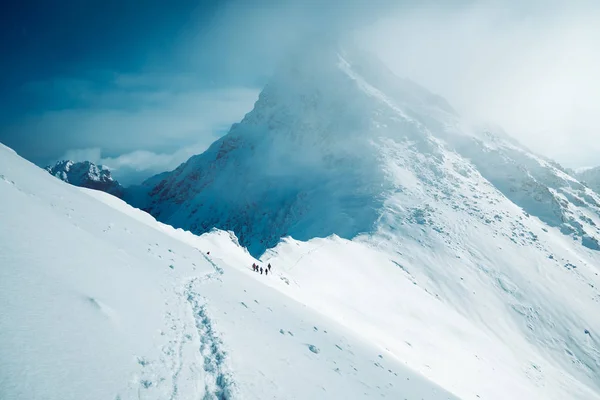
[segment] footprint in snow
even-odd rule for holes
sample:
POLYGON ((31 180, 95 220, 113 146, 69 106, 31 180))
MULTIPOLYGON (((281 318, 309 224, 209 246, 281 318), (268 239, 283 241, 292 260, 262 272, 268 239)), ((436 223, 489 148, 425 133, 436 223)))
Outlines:
POLYGON ((144 358, 142 357, 138 357, 138 364, 142 366, 148 366, 146 365, 150 364, 150 362, 144 358))
POLYGON ((153 384, 152 381, 147 380, 143 380, 141 381, 140 382, 141 386, 146 389, 150 388, 152 385, 153 384))
POLYGON ((308 346, 309 350, 314 353, 317 354, 321 353, 320 352, 320 349, 317 347, 311 344, 309 345, 308 346))

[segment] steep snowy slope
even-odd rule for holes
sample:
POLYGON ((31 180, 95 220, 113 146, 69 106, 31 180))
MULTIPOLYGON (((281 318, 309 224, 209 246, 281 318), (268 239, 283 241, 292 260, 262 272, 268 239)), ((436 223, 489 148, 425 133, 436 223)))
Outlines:
POLYGON ((112 194, 118 197, 122 197, 124 189, 118 182, 113 179, 110 170, 102 166, 98 166, 88 161, 82 162, 75 162, 67 160, 58 162, 53 166, 49 166, 45 168, 50 174, 70 184, 81 187, 99 190, 112 194))
POLYGON ((481 174, 509 199, 519 206, 527 213, 537 217, 551 227, 558 227, 564 234, 569 235, 590 249, 599 250, 598 239, 600 235, 600 196, 595 192, 571 176, 558 164, 535 155, 512 143, 500 136, 489 131, 484 131, 479 138, 454 138, 457 151, 469 158, 481 174))
POLYGON ((397 398, 443 400, 455 397, 404 366, 402 360, 385 353, 367 339, 263 284, 267 277, 238 270, 256 261, 226 234, 226 242, 218 231, 203 239, 158 223, 151 217, 102 192, 73 187, 55 179, 0 144, 0 398, 4 400, 29 399, 218 399, 397 398))

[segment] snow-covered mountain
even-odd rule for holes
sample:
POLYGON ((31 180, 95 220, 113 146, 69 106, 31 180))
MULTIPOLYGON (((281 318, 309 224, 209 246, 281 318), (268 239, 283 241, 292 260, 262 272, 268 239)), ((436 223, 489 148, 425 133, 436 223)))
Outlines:
POLYGON ((306 301, 339 322, 355 328, 366 327, 387 349, 394 349, 409 365, 465 399, 484 392, 486 398, 597 398, 600 387, 600 350, 595 332, 600 332, 598 279, 600 223, 600 197, 557 164, 531 153, 498 129, 474 129, 466 125, 446 101, 409 81, 399 79, 369 55, 324 46, 290 60, 263 90, 253 110, 204 153, 194 157, 174 171, 149 180, 125 199, 153 214, 158 220, 201 234, 215 227, 233 231, 252 254, 272 259, 290 273, 288 281, 313 291, 306 301), (449 373, 447 360, 460 360, 461 373, 449 373), (511 397, 497 390, 500 380, 514 389, 511 397), (448 326, 443 316, 450 311, 454 316, 448 326), (420 342, 419 351, 402 343, 420 342), (281 237, 298 239, 278 245, 281 237), (340 239, 313 239, 334 234, 340 239), (404 304, 416 300, 428 306, 404 304), (496 361, 479 364, 479 358, 496 361), (406 281, 419 288, 408 289, 406 281), (473 338, 465 346, 464 337, 473 338))
MULTIPOLYGON (((475 130, 462 125, 460 118, 446 101, 412 82, 398 78, 367 53, 337 51, 335 47, 324 46, 307 54, 291 59, 264 89, 251 112, 203 154, 193 157, 174 171, 150 179, 126 197, 131 204, 147 210, 159 220, 198 233, 206 232, 215 227, 234 231, 252 254, 258 255, 277 244, 282 236, 290 236, 302 240, 334 234, 350 239, 360 233, 376 231, 389 216, 396 221, 410 220, 412 211, 405 206, 412 204, 420 210, 425 202, 463 203, 462 194, 456 190, 457 174, 465 178, 471 186, 479 183, 469 175, 481 175, 485 185, 491 185, 527 213, 594 249, 598 248, 599 229, 594 221, 600 214, 600 197, 569 175, 557 164, 531 153, 499 130, 475 130), (427 192, 409 196, 401 211, 387 206, 412 184, 416 184, 427 192)), ((467 207, 463 210, 484 219, 498 218, 494 215, 485 215, 479 207, 467 207)))
POLYGON ((113 178, 109 169, 103 166, 99 166, 89 161, 79 162, 74 162, 69 160, 57 161, 53 166, 47 166, 46 169, 50 174, 66 182, 76 186, 104 191, 118 197, 122 197, 125 189, 113 178))
POLYGON ((466 125, 446 101, 411 82, 399 79, 368 55, 324 45, 291 58, 265 88, 251 112, 205 152, 173 170, 126 191, 124 199, 170 224, 204 234, 200 237, 157 223, 153 218, 104 193, 71 187, 51 178, 4 148, 0 148, 0 261, 0 398, 96 398, 100 399, 281 398, 505 399, 600 400, 600 270, 600 252, 596 250, 600 217, 600 197, 557 164, 531 153, 496 128, 474 129, 466 125), (271 263, 273 271, 267 276, 251 271, 252 262, 271 263))
MULTIPOLYGON (((253 110, 225 136, 216 142, 204 153, 194 157, 171 173, 147 182, 127 199, 131 203, 148 211, 161 221, 201 234, 215 227, 233 230, 243 245, 256 255, 277 244, 282 236, 290 235, 301 240, 337 234, 347 239, 372 230, 380 217, 385 200, 394 190, 394 182, 389 179, 385 161, 382 156, 380 139, 385 135, 394 137, 408 135, 427 146, 427 137, 403 118, 401 112, 386 99, 373 97, 372 90, 352 68, 347 59, 326 46, 289 61, 263 90, 253 110)), ((425 92, 411 82, 395 80, 397 91, 407 95, 406 101, 420 105, 428 100, 444 110, 450 109, 442 99, 425 92)))
POLYGON ((266 276, 252 272, 250 266, 255 261, 227 232, 214 232, 201 238, 156 222, 152 217, 101 191, 82 189, 62 183, 0 144, 0 388, 1 400, 42 399, 59 400, 146 400, 231 399, 402 398, 440 400, 457 398, 411 369, 393 355, 371 341, 264 283, 279 281, 273 274, 266 276))
POLYGON ((480 138, 454 140, 456 150, 474 164, 480 174, 507 198, 524 210, 526 216, 535 216, 551 227, 558 227, 562 233, 571 237, 590 249, 599 250, 598 241, 600 234, 598 219, 600 215, 600 196, 575 178, 565 169, 555 162, 533 154, 517 144, 508 141, 488 131, 483 131, 480 138))

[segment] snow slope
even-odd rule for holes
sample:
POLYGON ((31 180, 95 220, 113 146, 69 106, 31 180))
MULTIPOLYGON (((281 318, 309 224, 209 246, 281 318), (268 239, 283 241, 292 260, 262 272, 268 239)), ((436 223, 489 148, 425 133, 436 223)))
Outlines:
POLYGON ((253 110, 204 153, 194 157, 174 171, 145 184, 128 200, 170 224, 203 234, 214 227, 233 230, 250 253, 278 266, 274 287, 308 305, 341 324, 373 340, 434 381, 462 398, 595 399, 600 393, 599 301, 600 197, 557 164, 531 153, 498 130, 468 128, 445 101, 412 83, 398 79, 374 60, 359 53, 324 46, 301 58, 292 58, 263 90, 253 110), (280 237, 293 237, 280 244, 280 237))
POLYGON ((252 111, 206 152, 126 193, 125 199, 152 212, 159 220, 204 234, 200 237, 156 223, 151 217, 104 193, 78 190, 46 176, 11 153, 1 150, 0 212, 3 224, 0 252, 2 263, 3 306, 0 339, 1 397, 70 397, 61 392, 75 376, 73 398, 191 398, 227 394, 247 398, 357 398, 361 397, 499 399, 600 399, 599 253, 597 249, 600 197, 556 164, 535 155, 497 131, 468 129, 445 101, 410 82, 398 80, 376 62, 361 54, 323 47, 307 57, 291 59, 264 90, 252 111), (252 253, 275 266, 269 277, 251 272, 252 253), (211 230, 215 227, 234 230, 247 253, 230 233, 211 230), (117 365, 108 372, 98 366, 117 365), (84 387, 97 389, 91 396, 84 387))
POLYGON ((110 170, 102 166, 98 166, 88 161, 82 162, 74 162, 67 159, 62 161, 58 161, 55 165, 46 167, 46 170, 52 175, 66 182, 76 186, 99 190, 112 194, 118 197, 122 197, 124 189, 118 182, 113 179, 110 170))
POLYGON ((5 399, 251 399, 364 398, 451 399, 455 397, 404 365, 403 361, 377 347, 364 337, 264 284, 270 277, 257 275, 248 267, 255 260, 225 232, 214 232, 202 238, 155 222, 150 216, 105 193, 73 187, 55 179, 0 144, 0 398, 5 399))

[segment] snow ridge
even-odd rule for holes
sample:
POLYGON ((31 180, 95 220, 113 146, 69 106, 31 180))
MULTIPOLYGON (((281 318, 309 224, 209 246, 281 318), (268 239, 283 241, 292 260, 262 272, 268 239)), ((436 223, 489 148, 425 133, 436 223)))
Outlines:
POLYGON ((10 400, 37 398, 69 400, 137 400, 246 398, 251 399, 363 398, 370 397, 449 399, 457 398, 405 366, 391 355, 384 358, 380 347, 265 284, 277 280, 249 271, 254 260, 227 232, 215 231, 202 237, 164 226, 112 195, 62 184, 44 171, 0 146, 0 221, 0 289, 0 398, 10 400))
MULTIPOLYGON (((63 184, 36 167, 0 147, 0 218, 3 228, 0 233, 0 398, 9 400, 26 398, 147 400, 215 398, 286 399, 331 398, 504 399, 585 400, 600 399, 600 360, 598 306, 600 299, 600 255, 515 204, 478 172, 474 162, 446 148, 440 138, 413 133, 406 141, 397 137, 370 137, 386 177, 393 184, 383 203, 376 230, 348 240, 335 236, 303 242, 287 238, 257 261, 241 248, 229 232, 213 231, 200 237, 164 226, 113 196, 63 184), (252 272, 251 263, 272 264, 274 270, 267 276, 252 272)), ((566 199, 566 210, 596 220, 592 210, 566 199)), ((557 168, 546 180, 560 179, 553 195, 562 197, 563 182, 573 182, 557 168)), ((535 161, 547 171, 546 160, 535 161)))

